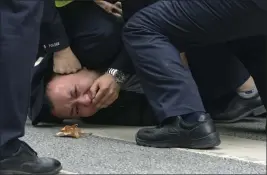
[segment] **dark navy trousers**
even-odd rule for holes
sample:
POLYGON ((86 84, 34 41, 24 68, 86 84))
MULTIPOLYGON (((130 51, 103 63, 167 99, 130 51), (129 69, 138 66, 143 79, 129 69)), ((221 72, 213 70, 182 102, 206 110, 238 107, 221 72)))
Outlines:
MULTIPOLYGON (((266 34, 267 29, 265 21, 267 20, 267 12, 252 1, 243 1, 221 0, 212 1, 206 0, 183 1, 175 0, 161 0, 146 7, 138 12, 129 20, 124 29, 123 38, 127 52, 128 51, 135 66, 137 74, 140 78, 143 89, 154 111, 161 121, 167 117, 180 115, 200 111, 205 111, 198 89, 189 69, 182 64, 180 56, 180 52, 188 50, 189 48, 212 44, 229 42, 236 39, 252 36, 266 34)), ((266 74, 263 69, 267 69, 265 63, 266 57, 259 57, 250 58, 250 64, 256 64, 261 65, 257 70, 251 71, 251 66, 245 61, 241 60, 249 70, 254 78, 266 105, 265 95, 266 97, 266 74), (260 81, 265 83, 258 83, 260 81)))
MULTIPOLYGON (((264 36, 254 36, 231 42, 214 44, 212 45, 191 48, 187 50, 186 54, 193 77, 196 82, 198 86, 199 91, 202 97, 202 100, 207 101, 217 99, 231 92, 235 92, 238 88, 246 82, 250 76, 250 74, 248 70, 243 64, 240 60, 246 61, 259 56, 264 53, 264 36)), ((262 65, 254 65, 250 70, 255 72, 262 65)), ((258 64, 257 62, 254 63, 258 64)))
POLYGON ((43 1, 39 0, 29 1, 1 0, 0 3, 0 79, 1 83, 0 92, 0 159, 6 154, 7 148, 11 150, 15 144, 7 144, 13 142, 19 142, 18 138, 24 136, 24 129, 27 116, 30 94, 31 75, 38 48, 40 24, 43 11, 43 1))

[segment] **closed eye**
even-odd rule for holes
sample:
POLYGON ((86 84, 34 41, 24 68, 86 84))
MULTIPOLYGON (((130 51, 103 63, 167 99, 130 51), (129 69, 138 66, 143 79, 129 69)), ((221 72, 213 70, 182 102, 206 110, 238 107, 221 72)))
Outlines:
POLYGON ((74 89, 75 93, 75 97, 78 97, 78 90, 76 85, 75 87, 75 91, 74 89))
MULTIPOLYGON (((75 97, 76 99, 79 95, 77 86, 75 86, 75 91, 74 89, 75 95, 75 97)), ((77 104, 75 105, 76 115, 80 114, 79 113, 79 109, 77 104)))
POLYGON ((79 113, 79 109, 77 104, 76 106, 76 114, 78 117, 79 113))
MULTIPOLYGON (((73 99, 78 97, 78 90, 76 85, 73 90, 70 91, 71 98, 73 99)), ((70 116, 74 116, 75 113, 77 115, 79 111, 78 112, 78 108, 76 104, 75 106, 71 108, 70 115, 70 116)))

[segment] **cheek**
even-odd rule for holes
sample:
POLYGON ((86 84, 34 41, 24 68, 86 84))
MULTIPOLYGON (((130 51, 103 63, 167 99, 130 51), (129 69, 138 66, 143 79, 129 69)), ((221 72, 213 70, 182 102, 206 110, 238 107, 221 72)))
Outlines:
POLYGON ((81 108, 80 109, 80 113, 81 117, 89 117, 93 115, 97 112, 96 108, 92 107, 83 107, 81 108))
POLYGON ((66 113, 61 110, 58 110, 56 109, 52 111, 52 115, 62 119, 64 119, 66 115, 66 113))

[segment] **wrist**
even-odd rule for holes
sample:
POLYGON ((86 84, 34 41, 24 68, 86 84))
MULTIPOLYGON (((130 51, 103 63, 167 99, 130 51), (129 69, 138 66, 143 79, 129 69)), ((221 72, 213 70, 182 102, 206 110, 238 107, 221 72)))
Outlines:
POLYGON ((128 78, 129 76, 127 75, 121 71, 117 69, 109 68, 106 72, 106 74, 110 74, 109 75, 113 76, 113 77, 118 84, 120 85, 124 83, 125 83, 125 82, 128 78))
POLYGON ((65 48, 58 51, 54 52, 54 56, 56 56, 64 54, 71 52, 72 52, 70 47, 69 46, 65 48))
POLYGON ((100 3, 104 0, 93 0, 96 4, 100 3))

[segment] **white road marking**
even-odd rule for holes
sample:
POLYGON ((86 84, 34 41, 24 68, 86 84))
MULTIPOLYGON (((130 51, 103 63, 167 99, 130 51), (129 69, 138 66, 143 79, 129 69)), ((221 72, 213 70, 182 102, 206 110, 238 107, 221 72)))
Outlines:
POLYGON ((248 157, 244 158, 245 157, 239 157, 231 155, 224 153, 218 153, 215 151, 213 152, 209 150, 201 150, 185 149, 177 148, 175 149, 182 150, 186 150, 186 151, 198 154, 207 155, 209 156, 222 158, 235 160, 251 163, 266 165, 266 161, 260 160, 254 160, 248 157))
POLYGON ((65 170, 61 170, 59 174, 77 174, 79 173, 70 172, 65 170))
MULTIPOLYGON (((266 141, 253 140, 249 139, 235 137, 231 136, 221 135, 221 140, 222 142, 220 146, 215 149, 205 150, 183 149, 176 148, 179 150, 182 150, 198 154, 202 154, 215 157, 226 159, 231 159, 253 163, 264 165, 266 165, 266 141)), ((93 135, 106 138, 125 141, 135 143, 135 139, 134 136, 137 131, 137 128, 131 127, 119 127, 113 126, 115 127, 104 128, 106 127, 94 128, 82 128, 83 132, 88 133, 93 133, 93 135)))

